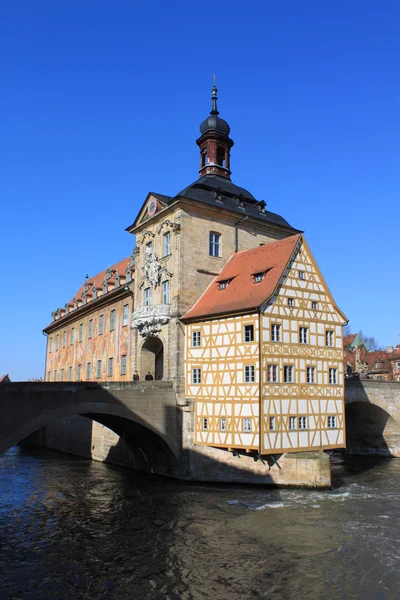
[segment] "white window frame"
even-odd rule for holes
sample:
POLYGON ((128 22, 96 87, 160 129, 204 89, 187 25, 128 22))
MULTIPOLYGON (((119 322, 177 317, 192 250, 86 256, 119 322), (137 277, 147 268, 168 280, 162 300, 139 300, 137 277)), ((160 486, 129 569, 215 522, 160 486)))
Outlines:
POLYGON ((307 422, 307 416, 306 416, 303 415, 298 417, 299 429, 300 430, 307 430, 308 427, 307 422))
POLYGON ((304 326, 300 327, 299 328, 299 343, 302 344, 308 344, 308 327, 302 327, 304 326))
POLYGON ((268 367, 268 382, 272 383, 276 383, 279 381, 278 370, 278 365, 276 364, 269 364, 268 367))
POLYGON ((334 331, 332 330, 326 330, 325 335, 325 345, 328 347, 333 347, 334 345, 334 331))
POLYGON ((254 383, 255 381, 255 366, 253 365, 245 365, 244 370, 244 382, 247 383, 254 383))
POLYGON ((162 293, 163 301, 162 303, 166 305, 170 303, 169 280, 165 280, 162 284, 162 293))
POLYGON ((201 368, 192 368, 192 384, 196 384, 197 385, 201 384, 201 368))
POLYGON ((276 323, 272 323, 274 324, 271 324, 271 341, 274 342, 280 342, 281 340, 281 325, 276 323))
POLYGON ((275 429, 275 416, 270 416, 269 419, 269 429, 270 431, 274 431, 275 429))
POLYGON ((101 377, 102 365, 102 360, 100 359, 97 360, 96 373, 96 378, 100 378, 101 377))
POLYGON ((327 417, 327 428, 329 429, 333 429, 337 428, 336 415, 330 415, 328 416, 327 417))
POLYGON ((93 336, 93 319, 89 319, 88 324, 88 339, 91 339, 93 336))
POLYGON ((116 310, 114 309, 113 308, 110 312, 110 331, 114 331, 115 330, 116 322, 116 310))
POLYGON ((298 273, 298 278, 301 280, 305 280, 305 271, 299 270, 298 273))
POLYGON ((284 365, 284 383, 294 383, 294 366, 292 365, 284 365))
POLYGON ((149 287, 144 289, 144 305, 146 306, 150 306, 151 302, 151 288, 149 287))
POLYGON ((164 257, 170 255, 171 253, 171 243, 170 245, 171 237, 170 232, 166 232, 163 236, 163 255, 164 257))
POLYGON ((77 381, 81 381, 81 365, 77 365, 76 370, 76 379, 77 381))
POLYGON ((221 417, 220 420, 220 431, 222 432, 226 432, 227 430, 227 428, 226 417, 221 417))
POLYGON ((113 357, 109 357, 108 360, 107 371, 107 375, 108 377, 112 377, 113 375, 113 357))
POLYGON ((242 419, 242 431, 246 433, 251 433, 252 429, 252 422, 251 418, 246 417, 242 419))
POLYGON ((293 298, 288 298, 287 301, 287 305, 293 307, 295 304, 295 299, 293 298))
POLYGON ((70 341, 70 345, 73 345, 75 342, 75 327, 72 327, 71 330, 70 341))
POLYGON ((209 255, 213 257, 221 257, 221 236, 218 232, 212 231, 209 234, 209 255))
POLYGON ((336 385, 338 382, 338 369, 336 368, 329 368, 329 384, 332 385, 336 385))
POLYGON ((122 375, 126 375, 127 373, 127 355, 121 355, 120 370, 120 374, 122 375))
POLYGON ((204 417, 202 419, 202 429, 203 431, 207 431, 208 429, 208 418, 204 417))
POLYGON ((311 306, 312 310, 317 310, 318 306, 318 305, 317 301, 311 301, 311 306))
POLYGON ((123 327, 128 325, 129 317, 129 304, 124 304, 123 307, 123 327))
POLYGON ((254 342, 254 325, 252 324, 247 324, 249 325, 244 325, 244 342, 247 343, 254 342))
POLYGON ((308 384, 315 384, 316 382, 316 367, 314 366, 307 366, 306 376, 306 380, 308 384))
POLYGON ((292 430, 297 430, 297 417, 295 416, 290 416, 289 419, 289 430, 294 431, 292 430))
POLYGON ((192 331, 192 347, 200 347, 201 345, 201 334, 200 330, 196 330, 198 331, 192 331))

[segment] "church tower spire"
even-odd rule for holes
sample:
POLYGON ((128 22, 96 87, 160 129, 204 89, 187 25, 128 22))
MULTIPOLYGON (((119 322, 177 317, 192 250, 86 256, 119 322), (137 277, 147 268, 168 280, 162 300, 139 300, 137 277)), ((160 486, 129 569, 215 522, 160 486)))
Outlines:
POLYGON ((219 117, 219 112, 217 106, 217 95, 218 91, 214 82, 211 95, 212 105, 210 116, 201 123, 200 128, 201 137, 196 142, 200 149, 200 176, 209 175, 218 175, 230 179, 230 150, 234 143, 229 137, 230 128, 227 122, 219 117))

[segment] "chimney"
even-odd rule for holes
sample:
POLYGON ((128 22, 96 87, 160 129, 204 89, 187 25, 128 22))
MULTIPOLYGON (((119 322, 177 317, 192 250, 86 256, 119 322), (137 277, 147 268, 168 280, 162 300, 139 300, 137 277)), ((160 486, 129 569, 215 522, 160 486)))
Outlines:
POLYGON ((386 349, 386 353, 392 353, 394 349, 394 347, 392 346, 387 346, 386 349))

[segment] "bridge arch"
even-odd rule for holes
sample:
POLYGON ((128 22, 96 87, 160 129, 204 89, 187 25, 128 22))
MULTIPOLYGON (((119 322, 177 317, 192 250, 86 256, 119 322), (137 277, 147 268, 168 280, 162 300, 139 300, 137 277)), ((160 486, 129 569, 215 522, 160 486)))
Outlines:
POLYGON ((365 454, 400 457, 400 387, 398 383, 356 379, 346 381, 345 392, 346 428, 347 450, 349 454, 365 454))
POLYGON ((172 468, 179 457, 179 449, 176 431, 176 399, 171 382, 147 382, 140 385, 130 382, 120 384, 112 383, 103 385, 75 383, 63 384, 51 383, 8 384, 0 387, 0 455, 35 432, 46 426, 67 418, 77 416, 87 417, 104 425, 121 437, 127 446, 152 468, 151 464, 161 460, 167 469, 172 468))

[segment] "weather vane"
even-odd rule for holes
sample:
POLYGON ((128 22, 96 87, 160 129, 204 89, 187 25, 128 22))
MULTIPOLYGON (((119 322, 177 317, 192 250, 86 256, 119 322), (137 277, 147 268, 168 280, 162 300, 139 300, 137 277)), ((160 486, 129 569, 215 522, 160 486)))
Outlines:
POLYGON ((216 84, 216 77, 215 73, 212 77, 214 83, 214 87, 216 84))

